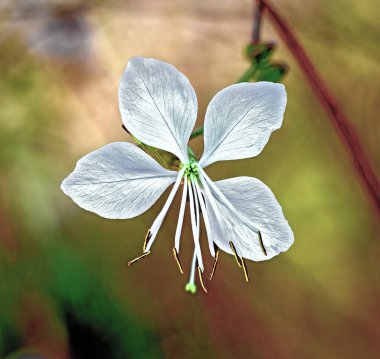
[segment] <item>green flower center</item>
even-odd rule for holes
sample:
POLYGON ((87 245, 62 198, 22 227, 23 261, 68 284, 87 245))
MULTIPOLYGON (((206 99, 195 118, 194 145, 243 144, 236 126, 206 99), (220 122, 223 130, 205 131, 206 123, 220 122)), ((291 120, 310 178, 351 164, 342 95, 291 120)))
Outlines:
POLYGON ((198 163, 196 160, 191 159, 188 163, 184 165, 185 169, 184 176, 192 179, 195 178, 195 179, 199 178, 199 174, 198 163))

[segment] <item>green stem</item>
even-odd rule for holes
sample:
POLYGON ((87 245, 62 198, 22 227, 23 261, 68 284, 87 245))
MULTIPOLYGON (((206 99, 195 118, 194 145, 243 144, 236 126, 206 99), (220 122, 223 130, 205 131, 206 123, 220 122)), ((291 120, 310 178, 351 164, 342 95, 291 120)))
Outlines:
POLYGON ((247 82, 252 79, 252 78, 255 74, 257 70, 258 66, 255 66, 253 63, 244 73, 239 79, 236 83, 247 82))
POLYGON ((200 128, 199 128, 193 131, 190 137, 190 140, 199 136, 200 134, 201 136, 204 132, 204 128, 202 127, 200 128))

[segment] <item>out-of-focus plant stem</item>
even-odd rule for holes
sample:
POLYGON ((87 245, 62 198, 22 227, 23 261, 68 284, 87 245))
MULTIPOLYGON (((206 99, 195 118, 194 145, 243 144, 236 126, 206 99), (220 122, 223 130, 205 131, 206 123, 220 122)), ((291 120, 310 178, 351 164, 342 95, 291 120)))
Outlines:
POLYGON ((200 128, 199 128, 193 131, 190 137, 190 139, 192 139, 198 136, 203 134, 204 132, 204 128, 202 127, 200 128))
POLYGON ((322 79, 292 30, 287 23, 272 6, 267 0, 257 0, 263 5, 271 20, 277 28, 279 34, 288 48, 294 56, 307 79, 316 96, 320 102, 337 133, 347 150, 353 166, 363 186, 379 217, 380 217, 380 187, 379 182, 373 170, 358 136, 356 131, 338 105, 327 86, 322 79))
MULTIPOLYGON (((260 44, 261 22, 264 6, 262 2, 258 1, 257 5, 253 8, 253 21, 252 28, 251 41, 250 45, 246 48, 246 56, 250 61, 251 63, 249 67, 242 75, 238 80, 237 83, 246 82, 252 81, 257 73, 261 69, 268 68, 269 70, 270 64, 268 61, 272 51, 272 44, 260 44)), ((190 137, 190 140, 199 136, 204 133, 203 126, 193 131, 190 137)), ((263 81, 271 81, 272 79, 264 75, 265 76, 259 80, 263 81)), ((281 78, 279 76, 278 80, 281 78)))
POLYGON ((252 79, 255 74, 257 70, 257 65, 253 64, 243 73, 243 74, 239 79, 236 83, 247 82, 251 79, 252 79))
POLYGON ((263 1, 259 0, 256 5, 253 9, 253 18, 252 31, 251 40, 252 44, 256 44, 259 43, 260 39, 261 31, 261 25, 262 15, 265 8, 264 5, 263 1))

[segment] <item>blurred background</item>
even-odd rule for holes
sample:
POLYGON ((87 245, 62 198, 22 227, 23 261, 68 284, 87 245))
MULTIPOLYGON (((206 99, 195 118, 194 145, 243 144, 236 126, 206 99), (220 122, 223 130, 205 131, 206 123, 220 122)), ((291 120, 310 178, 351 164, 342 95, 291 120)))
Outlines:
MULTIPOLYGON (((197 93, 199 104, 198 126, 202 125, 207 104, 217 91, 237 81, 249 65, 242 52, 249 41, 252 24, 252 2, 248 0, 177 1, 67 0, 0 0, 0 358, 375 358, 380 353, 380 239, 378 218, 354 172, 346 152, 291 54, 264 16, 262 39, 277 42, 276 58, 287 63, 290 69, 284 81, 289 96, 283 127, 273 134, 262 154, 256 158, 215 164, 207 171, 214 180, 244 175, 258 177, 274 191, 295 234, 295 242, 289 251, 268 262, 247 263, 252 282, 246 283, 232 256, 222 254, 214 279, 208 283, 209 294, 189 295, 183 291, 188 274, 180 275, 171 253, 179 204, 176 198, 149 258, 130 269, 126 262, 140 254, 145 234, 164 202, 167 192, 147 213, 133 220, 107 220, 81 209, 60 191, 60 183, 73 169, 77 160, 89 152, 112 141, 133 141, 122 129, 117 96, 119 79, 129 58, 135 56, 154 57, 171 63, 188 76, 197 93)), ((379 1, 277 0, 274 5, 291 25, 357 131, 370 160, 378 175, 380 170, 378 105, 380 90, 379 1)), ((192 252, 190 221, 186 216, 181 257, 185 268, 189 268, 192 252)), ((202 136, 192 141, 194 152, 202 154, 202 136)), ((212 258, 205 255, 207 272, 211 269, 212 258)))

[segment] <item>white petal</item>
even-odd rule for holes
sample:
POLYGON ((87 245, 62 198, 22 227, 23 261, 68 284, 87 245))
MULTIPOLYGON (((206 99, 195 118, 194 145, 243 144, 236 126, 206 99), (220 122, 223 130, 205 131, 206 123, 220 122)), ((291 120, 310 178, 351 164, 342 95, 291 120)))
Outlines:
POLYGON ((137 57, 130 60, 120 82, 119 93, 119 106, 124 125, 136 138, 144 143, 170 152, 176 155, 182 162, 186 162, 188 158, 187 151, 187 144, 197 116, 197 99, 194 91, 188 79, 173 66, 157 60, 137 57))
POLYGON ((170 184, 174 183, 178 173, 164 169, 153 159, 135 145, 124 142, 116 142, 105 146, 90 153, 79 160, 74 170, 62 183, 61 187, 65 194, 69 196, 81 207, 106 218, 119 219, 131 218, 140 215, 152 206, 170 184))
POLYGON ((239 255, 245 258, 256 261, 268 260, 276 255, 289 249, 294 241, 293 233, 287 221, 284 216, 281 208, 270 189, 257 179, 249 177, 239 177, 216 182, 215 184, 236 211, 233 211, 225 205, 219 195, 211 188, 211 192, 214 194, 219 212, 218 217, 215 213, 209 200, 207 201, 208 205, 208 212, 210 219, 210 224, 214 242, 223 250, 231 254, 232 252, 228 243, 232 241, 239 255), (267 255, 263 252, 257 232, 252 229, 256 228, 262 233, 262 238, 267 255), (250 226, 246 225, 249 221, 250 226))
POLYGON ((243 83, 230 86, 219 92, 212 100, 207 109, 204 126, 204 153, 199 163, 204 168, 215 161, 240 159, 257 156, 268 142, 271 132, 281 127, 286 104, 286 93, 284 85, 267 82, 259 82, 257 83, 243 83))

